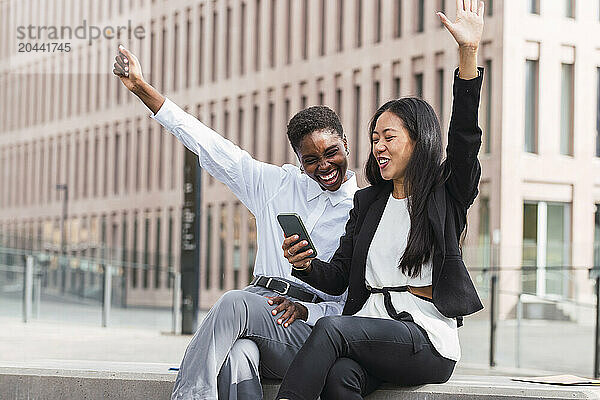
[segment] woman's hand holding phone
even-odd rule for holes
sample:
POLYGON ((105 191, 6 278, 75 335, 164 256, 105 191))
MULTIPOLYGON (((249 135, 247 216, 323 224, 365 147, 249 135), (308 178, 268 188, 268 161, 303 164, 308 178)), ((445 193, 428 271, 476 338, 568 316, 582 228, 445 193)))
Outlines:
POLYGON ((299 237, 297 234, 285 238, 282 247, 284 254, 284 256, 293 267, 295 269, 300 270, 304 270, 309 273, 311 269, 311 262, 314 257, 312 248, 302 252, 300 251, 309 244, 306 240, 298 241, 299 237))

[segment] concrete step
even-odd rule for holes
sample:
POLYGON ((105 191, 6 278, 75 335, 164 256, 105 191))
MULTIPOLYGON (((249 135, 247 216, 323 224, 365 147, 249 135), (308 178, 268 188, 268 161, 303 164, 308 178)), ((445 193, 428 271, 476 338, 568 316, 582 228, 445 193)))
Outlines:
MULTIPOLYGON (((27 400, 43 399, 62 400, 83 399, 87 400, 106 399, 129 399, 160 400, 169 399, 176 373, 167 371, 171 365, 163 364, 123 363, 84 361, 59 362, 50 360, 45 362, 30 363, 26 366, 18 364, 0 367, 0 398, 4 400, 27 400)), ((393 399, 428 400, 446 399, 467 400, 558 399, 600 399, 600 388, 588 386, 554 386, 511 381, 508 376, 489 376, 455 375, 446 384, 402 388, 386 385, 368 397, 367 400, 389 400, 393 399)), ((264 399, 274 399, 278 389, 277 382, 264 382, 264 399)))

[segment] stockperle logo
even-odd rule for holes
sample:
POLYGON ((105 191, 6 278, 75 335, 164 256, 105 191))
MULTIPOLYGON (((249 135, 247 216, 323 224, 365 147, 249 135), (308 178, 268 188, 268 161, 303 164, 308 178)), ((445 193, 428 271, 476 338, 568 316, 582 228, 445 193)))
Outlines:
POLYGON ((140 40, 146 37, 145 28, 141 25, 133 26, 132 20, 128 20, 127 24, 114 26, 109 25, 101 26, 89 24, 84 18, 82 24, 75 26, 35 25, 20 25, 16 27, 16 33, 18 41, 39 41, 43 42, 56 41, 64 41, 76 39, 83 40, 87 40, 88 45, 92 45, 93 41, 100 39, 115 39, 119 40, 126 39, 130 40, 135 39, 140 40))

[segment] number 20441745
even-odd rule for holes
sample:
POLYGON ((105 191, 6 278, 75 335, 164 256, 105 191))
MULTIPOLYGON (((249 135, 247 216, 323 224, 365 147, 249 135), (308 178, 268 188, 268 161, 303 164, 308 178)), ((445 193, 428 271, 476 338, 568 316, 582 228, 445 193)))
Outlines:
POLYGON ((36 42, 35 43, 24 42, 20 42, 18 45, 18 53, 29 52, 67 52, 71 52, 71 44, 67 42, 68 43, 50 42, 44 42, 40 43, 36 42))

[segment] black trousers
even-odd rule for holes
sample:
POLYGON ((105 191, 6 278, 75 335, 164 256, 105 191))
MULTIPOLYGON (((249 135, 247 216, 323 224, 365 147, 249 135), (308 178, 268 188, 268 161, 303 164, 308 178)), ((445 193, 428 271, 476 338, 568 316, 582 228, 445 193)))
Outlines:
POLYGON ((337 399, 361 399, 376 389, 382 381, 404 386, 446 382, 454 371, 455 361, 442 357, 434 348, 423 329, 413 322, 350 316, 334 316, 319 318, 307 340, 288 369, 280 388, 277 399, 303 400, 316 399, 320 396, 322 400, 337 399))

